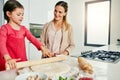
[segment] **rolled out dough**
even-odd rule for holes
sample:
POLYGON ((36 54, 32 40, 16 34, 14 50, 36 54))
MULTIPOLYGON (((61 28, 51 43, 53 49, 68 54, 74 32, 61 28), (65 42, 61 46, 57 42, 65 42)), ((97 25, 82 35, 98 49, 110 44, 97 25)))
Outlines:
POLYGON ((47 76, 50 76, 61 75, 68 72, 69 70, 70 72, 70 68, 71 69, 69 65, 65 64, 66 63, 55 62, 56 63, 41 64, 43 65, 32 66, 31 69, 36 72, 41 72, 47 74, 47 76))

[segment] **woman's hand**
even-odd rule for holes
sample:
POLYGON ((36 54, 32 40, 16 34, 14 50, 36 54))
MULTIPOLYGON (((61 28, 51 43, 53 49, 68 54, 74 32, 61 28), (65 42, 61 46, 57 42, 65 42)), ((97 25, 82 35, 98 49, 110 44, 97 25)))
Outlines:
POLYGON ((66 50, 64 51, 60 54, 69 55, 69 52, 66 50))

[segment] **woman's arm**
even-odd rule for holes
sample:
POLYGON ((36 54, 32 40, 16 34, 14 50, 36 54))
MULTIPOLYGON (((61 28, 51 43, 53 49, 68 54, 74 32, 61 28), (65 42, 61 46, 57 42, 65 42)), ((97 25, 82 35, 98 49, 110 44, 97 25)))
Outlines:
POLYGON ((42 32, 40 36, 40 40, 43 45, 46 46, 47 45, 46 41, 47 43, 46 38, 48 36, 46 36, 48 25, 49 27, 48 23, 46 23, 43 28, 42 32))
POLYGON ((73 50, 75 47, 74 38, 73 34, 73 30, 71 26, 70 27, 68 30, 68 39, 69 41, 68 42, 69 44, 65 51, 65 53, 69 53, 68 54, 72 51, 73 51, 73 50))

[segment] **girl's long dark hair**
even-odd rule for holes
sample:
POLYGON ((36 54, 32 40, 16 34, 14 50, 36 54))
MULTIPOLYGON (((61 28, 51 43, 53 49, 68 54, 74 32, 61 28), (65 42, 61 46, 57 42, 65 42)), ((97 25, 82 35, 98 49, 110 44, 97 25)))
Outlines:
POLYGON ((7 11, 11 12, 15 10, 17 8, 24 8, 22 4, 21 4, 16 0, 9 0, 4 4, 3 9, 4 15, 4 19, 8 20, 6 21, 9 22, 9 18, 6 13, 7 11))

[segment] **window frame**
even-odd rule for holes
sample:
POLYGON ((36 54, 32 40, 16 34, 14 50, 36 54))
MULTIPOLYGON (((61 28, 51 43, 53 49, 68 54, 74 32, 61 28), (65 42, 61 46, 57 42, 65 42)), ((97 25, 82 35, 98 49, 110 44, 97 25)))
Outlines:
POLYGON ((108 45, 110 44, 110 29, 111 23, 110 25, 111 19, 111 0, 100 0, 98 1, 91 1, 85 2, 85 28, 84 35, 85 33, 84 40, 84 45, 87 46, 99 46, 97 47, 101 46, 108 45), (108 29, 108 39, 107 44, 103 44, 89 43, 88 40, 88 33, 87 35, 88 29, 88 24, 87 20, 88 16, 87 17, 88 13, 88 5, 91 4, 102 2, 104 1, 109 1, 109 6, 110 4, 109 9, 109 16, 108 29))

